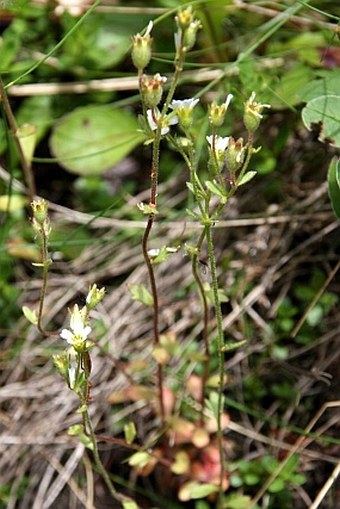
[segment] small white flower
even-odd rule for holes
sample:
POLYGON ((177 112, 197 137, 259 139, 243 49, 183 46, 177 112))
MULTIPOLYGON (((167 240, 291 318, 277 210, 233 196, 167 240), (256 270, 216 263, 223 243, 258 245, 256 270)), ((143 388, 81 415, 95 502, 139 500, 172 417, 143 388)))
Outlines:
POLYGON ((84 315, 76 303, 73 309, 70 320, 70 329, 63 329, 60 334, 61 338, 67 341, 68 344, 72 345, 75 349, 79 349, 83 348, 88 337, 92 330, 90 326, 85 325, 84 320, 84 315))
MULTIPOLYGON (((225 151, 228 145, 230 137, 221 137, 217 135, 215 137, 214 143, 215 151, 220 153, 225 151)), ((206 137, 211 149, 213 148, 213 137, 212 135, 206 137)))
POLYGON ((161 135, 165 135, 166 134, 170 131, 170 127, 168 126, 174 125, 178 123, 178 117, 175 115, 171 116, 167 116, 162 118, 160 112, 156 109, 152 110, 150 109, 148 110, 147 111, 147 118, 149 125, 149 126, 153 131, 157 130, 159 120, 161 123, 161 135))
POLYGON ((179 100, 172 100, 170 107, 172 109, 176 112, 183 110, 187 110, 192 111, 193 109, 199 101, 198 97, 197 99, 191 98, 187 98, 189 99, 179 100))

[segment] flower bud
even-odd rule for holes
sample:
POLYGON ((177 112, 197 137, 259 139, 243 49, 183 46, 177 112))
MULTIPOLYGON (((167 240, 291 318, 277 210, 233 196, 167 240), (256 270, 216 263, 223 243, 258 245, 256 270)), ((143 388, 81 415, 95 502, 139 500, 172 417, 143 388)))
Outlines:
POLYGON ((132 37, 132 52, 131 54, 133 63, 138 70, 141 71, 148 65, 151 59, 151 53, 152 39, 150 35, 153 25, 152 21, 150 21, 144 36, 139 33, 132 37))
POLYGON ((226 100, 222 105, 218 105, 215 101, 209 106, 209 120, 211 125, 215 127, 219 127, 223 124, 225 116, 226 113, 229 105, 234 95, 230 94, 229 93, 226 99, 226 100))
POLYGON ((89 290, 88 294, 86 298, 86 305, 88 309, 89 310, 94 309, 103 298, 105 294, 105 288, 98 289, 96 284, 94 284, 89 290))
POLYGON ((228 169, 231 175, 235 175, 236 171, 240 168, 244 161, 245 156, 246 148, 243 144, 243 137, 236 140, 232 137, 230 137, 228 147, 226 151, 226 160, 228 169))
POLYGON ((243 121, 245 126, 249 133, 254 133, 258 128, 263 117, 262 112, 263 108, 270 108, 271 106, 267 104, 262 104, 255 101, 255 92, 252 92, 250 97, 244 104, 244 110, 243 121))
POLYGON ((184 32, 183 41, 183 45, 186 51, 188 51, 193 48, 196 42, 197 34, 198 30, 202 27, 201 22, 198 20, 194 20, 184 32))
POLYGON ((42 200, 35 200, 31 203, 31 207, 33 212, 33 217, 38 224, 38 225, 43 226, 44 223, 47 218, 47 214, 48 208, 47 202, 45 200, 41 199, 42 200))
POLYGON ((175 18, 176 23, 179 29, 186 30, 194 20, 194 15, 192 11, 192 7, 190 6, 185 9, 181 10, 179 10, 176 17, 175 18))
POLYGON ((68 380, 69 361, 69 360, 68 356, 66 352, 61 353, 63 354, 56 354, 52 356, 54 365, 61 376, 66 380, 68 380))
POLYGON ((211 168, 216 168, 219 172, 223 169, 225 155, 229 142, 230 137, 221 137, 216 135, 214 136, 206 136, 209 146, 209 150, 210 156, 209 163, 211 168))
POLYGON ((147 108, 155 108, 159 103, 161 99, 163 91, 163 83, 167 82, 167 77, 163 77, 158 73, 151 78, 150 78, 145 75, 141 76, 141 93, 143 97, 143 100, 147 108))

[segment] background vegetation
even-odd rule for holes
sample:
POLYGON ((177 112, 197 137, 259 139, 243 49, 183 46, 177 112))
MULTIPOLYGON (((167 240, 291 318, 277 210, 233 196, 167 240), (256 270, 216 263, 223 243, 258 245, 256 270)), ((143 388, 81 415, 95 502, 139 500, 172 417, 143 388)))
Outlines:
MULTIPOLYGON (((225 412, 230 420, 225 432, 228 484, 223 507, 230 509, 268 508, 273 509, 336 508, 337 493, 334 482, 339 472, 338 406, 339 324, 338 300, 339 188, 337 155, 340 129, 340 75, 339 6, 325 0, 306 2, 205 1, 191 2, 203 26, 185 67, 179 91, 183 99, 200 95, 196 136, 201 135, 202 158, 207 157, 202 127, 207 103, 233 93, 235 97, 224 124, 225 135, 242 135, 242 105, 254 90, 261 102, 271 104, 255 140, 262 148, 250 164, 259 174, 233 198, 214 230, 220 287, 223 291, 223 324, 229 341, 246 341, 239 349, 226 354, 225 412)), ((138 128, 140 108, 137 77, 130 58, 131 35, 143 30, 153 19, 154 52, 149 73, 172 74, 174 13, 184 2, 168 0, 149 2, 79 2, 79 11, 70 8, 72 2, 15 0, 1 3, 0 71, 18 125, 35 124, 37 143, 32 164, 37 195, 48 200, 52 227, 50 247, 52 258, 44 318, 45 329, 60 330, 67 321, 67 308, 83 302, 91 282, 106 287, 107 295, 92 316, 98 347, 93 348, 92 401, 90 406, 103 460, 119 491, 132 497, 140 507, 209 509, 216 503, 203 495, 180 501, 177 496, 187 478, 210 482, 214 463, 210 450, 185 445, 193 466, 189 476, 173 475, 166 462, 173 454, 158 439, 153 394, 155 363, 151 356, 152 311, 130 295, 129 286, 148 282, 140 245, 145 221, 135 204, 148 199, 151 152, 138 128), (125 444, 123 429, 133 418, 138 433, 133 447, 153 446, 161 460, 150 473, 126 464, 133 451, 125 444)), ((37 307, 41 284, 41 269, 31 264, 40 260, 29 219, 27 185, 3 106, 0 133, 0 208, 1 212, 0 281, 1 372, 0 377, 0 508, 115 507, 91 464, 91 452, 66 430, 79 422, 76 400, 53 368, 52 354, 63 352, 66 343, 56 337, 43 337, 23 316, 21 306, 37 307)), ((196 408, 195 379, 202 374, 200 306, 192 278, 189 259, 182 248, 158 268, 162 334, 173 345, 165 369, 166 384, 176 395, 175 413, 189 420, 196 408)), ((182 246, 196 237, 197 229, 184 210, 191 205, 186 186, 188 176, 179 155, 166 142, 162 146, 159 195, 160 211, 151 240, 155 246, 182 246)), ((211 278, 202 252, 201 271, 208 285, 211 278)), ((210 386, 213 393, 217 363, 212 362, 210 386)))

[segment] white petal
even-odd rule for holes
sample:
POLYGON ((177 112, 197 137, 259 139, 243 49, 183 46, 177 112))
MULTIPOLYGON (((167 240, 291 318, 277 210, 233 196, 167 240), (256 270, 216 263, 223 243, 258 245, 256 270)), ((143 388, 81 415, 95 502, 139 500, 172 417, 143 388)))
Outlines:
POLYGON ((157 125, 154 120, 153 115, 153 113, 151 109, 147 110, 147 118, 149 125, 149 126, 153 131, 157 129, 157 125))
POLYGON ((74 334, 72 332, 67 329, 63 329, 60 334, 60 337, 65 340, 70 344, 72 344, 72 341, 74 337, 74 334))
POLYGON ((233 97, 234 97, 233 94, 228 94, 228 95, 225 102, 225 106, 227 109, 229 105, 233 97))

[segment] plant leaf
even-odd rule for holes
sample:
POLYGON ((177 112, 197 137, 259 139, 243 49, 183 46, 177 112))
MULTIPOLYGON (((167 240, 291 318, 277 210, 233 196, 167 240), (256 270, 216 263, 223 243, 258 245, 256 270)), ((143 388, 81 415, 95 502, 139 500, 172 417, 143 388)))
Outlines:
POLYGON ((322 141, 327 142, 335 146, 340 147, 340 95, 323 95, 310 100, 302 111, 302 119, 307 129, 312 130, 314 124, 320 129, 319 139, 322 141))
POLYGON ((122 160, 133 148, 144 140, 144 135, 137 131, 139 124, 133 115, 124 110, 114 109, 108 106, 95 106, 91 105, 76 109, 56 122, 50 140, 51 151, 66 170, 84 176, 101 174, 122 160))
POLYGON ((139 301, 146 305, 151 307, 153 304, 153 298, 150 292, 146 288, 144 285, 140 284, 131 284, 133 285, 129 285, 129 290, 131 294, 133 300, 139 301))
POLYGON ((256 175, 258 173, 255 171, 249 171, 245 173, 239 181, 237 181, 237 186, 240 186, 245 184, 252 180, 256 175))
POLYGON ((337 218, 340 219, 340 159, 335 157, 332 160, 328 170, 328 191, 334 213, 337 218))

